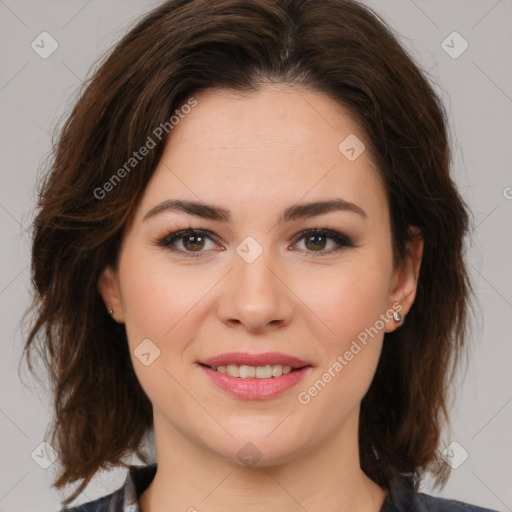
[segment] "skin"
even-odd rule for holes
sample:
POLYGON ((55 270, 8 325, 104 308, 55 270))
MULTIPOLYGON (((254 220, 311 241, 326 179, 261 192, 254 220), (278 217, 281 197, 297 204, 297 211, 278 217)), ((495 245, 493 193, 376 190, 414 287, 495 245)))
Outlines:
POLYGON ((410 246, 410 257, 397 268, 393 268, 389 208, 383 184, 367 150, 351 162, 337 148, 350 133, 366 139, 357 124, 340 105, 321 93, 286 85, 265 85, 257 93, 243 94, 213 88, 194 96, 199 104, 174 127, 163 155, 124 234, 117 268, 106 267, 98 284, 107 309, 113 308, 115 320, 126 325, 132 361, 139 381, 153 405, 158 468, 154 481, 139 499, 143 512, 169 510, 248 511, 275 510, 380 511, 386 492, 366 476, 359 466, 358 435, 359 405, 371 383, 380 356, 384 334, 401 326, 392 319, 307 405, 298 402, 298 394, 313 385, 362 332, 399 302, 405 315, 414 301, 422 251, 421 239, 410 246), (244 400, 230 396, 212 384, 197 364, 197 360, 232 351, 262 352, 277 351, 300 357, 314 366, 300 384, 269 400, 244 400), (294 204, 338 198, 354 203, 366 212, 366 217, 350 211, 336 211, 280 224, 276 223, 283 209, 294 204), (166 211, 143 221, 144 215, 159 203, 172 198, 204 202, 231 210, 231 222, 202 219, 180 211, 166 211), (194 239, 186 238, 173 243, 179 254, 154 244, 167 234, 190 228, 210 231, 218 240, 206 239, 194 253, 194 239), (355 245, 333 252, 336 243, 328 237, 317 249, 308 235, 296 241, 295 236, 306 229, 327 228, 349 237, 355 245), (143 339, 151 339, 161 354, 147 367, 133 353, 143 339), (250 235, 263 249, 262 255, 249 264, 235 250, 250 235), (236 453, 250 441, 261 455, 256 465, 247 467, 236 453), (202 251, 199 258, 187 256, 202 251))

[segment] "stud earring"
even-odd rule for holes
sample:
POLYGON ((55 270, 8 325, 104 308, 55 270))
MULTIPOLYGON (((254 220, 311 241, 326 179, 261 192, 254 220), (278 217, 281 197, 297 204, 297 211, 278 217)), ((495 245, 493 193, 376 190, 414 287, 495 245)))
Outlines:
POLYGON ((393 318, 396 322, 401 323, 402 323, 404 319, 401 313, 397 311, 394 311, 393 316, 393 318))
POLYGON ((114 314, 114 313, 113 309, 111 309, 110 308, 109 313, 112 317, 114 314))

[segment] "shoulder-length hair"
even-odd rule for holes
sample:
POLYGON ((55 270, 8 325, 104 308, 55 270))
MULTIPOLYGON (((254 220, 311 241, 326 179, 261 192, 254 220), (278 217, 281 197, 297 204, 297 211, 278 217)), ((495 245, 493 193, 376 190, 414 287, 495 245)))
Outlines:
POLYGON ((64 503, 70 503, 86 486, 97 471, 117 465, 127 466, 124 457, 134 453, 147 463, 148 459, 140 449, 144 434, 153 429, 152 406, 136 378, 130 359, 125 329, 110 318, 97 288, 98 278, 106 265, 115 265, 124 230, 160 158, 167 137, 172 137, 172 117, 198 91, 214 87, 251 92, 270 82, 302 86, 328 95, 351 113, 363 129, 373 159, 382 176, 389 201, 394 260, 398 264, 406 257, 411 225, 418 227, 425 242, 416 298, 402 328, 386 335, 375 377, 361 404, 359 438, 361 468, 373 480, 386 489, 395 474, 413 474, 417 491, 422 472, 432 471, 437 486, 445 483, 450 473, 438 450, 442 428, 448 423, 449 382, 466 345, 471 289, 463 252, 470 215, 449 174, 450 158, 446 113, 432 86, 390 30, 372 10, 352 0, 168 0, 141 19, 98 64, 61 128, 53 150, 50 166, 38 191, 38 208, 34 223, 31 269, 35 296, 29 310, 35 312, 23 350, 31 372, 31 353, 37 345, 52 384, 54 414, 50 442, 59 454, 60 473, 52 486, 59 488, 81 479, 81 485, 64 503), (131 168, 125 167, 139 147, 149 147, 149 136, 155 145, 131 168))

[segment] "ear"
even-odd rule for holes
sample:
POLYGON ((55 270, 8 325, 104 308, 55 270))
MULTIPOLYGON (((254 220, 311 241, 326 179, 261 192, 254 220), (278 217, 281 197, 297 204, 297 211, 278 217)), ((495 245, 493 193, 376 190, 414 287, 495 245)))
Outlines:
POLYGON ((106 266, 98 280, 98 289, 104 301, 107 311, 113 310, 113 314, 112 316, 114 320, 120 323, 124 323, 124 315, 117 272, 110 266, 106 266))
MULTIPOLYGON (((420 229, 411 225, 409 229, 412 235, 412 239, 407 245, 407 256, 400 266, 394 270, 390 293, 390 303, 387 308, 398 310, 395 303, 399 303, 402 308, 398 311, 404 316, 409 312, 415 300, 419 275, 423 252, 424 242, 420 229)), ((401 325, 397 322, 391 321, 386 324, 385 332, 392 332, 401 325)))

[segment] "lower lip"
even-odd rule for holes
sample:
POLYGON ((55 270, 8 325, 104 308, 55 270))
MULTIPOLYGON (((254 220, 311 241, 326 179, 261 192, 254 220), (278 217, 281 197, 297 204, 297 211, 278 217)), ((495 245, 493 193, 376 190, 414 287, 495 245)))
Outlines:
POLYGON ((258 400, 271 398, 291 388, 301 381, 312 367, 306 366, 302 368, 283 375, 279 377, 273 377, 265 379, 250 378, 246 379, 234 377, 221 373, 206 366, 198 365, 214 383, 229 394, 238 398, 249 400, 258 400))

